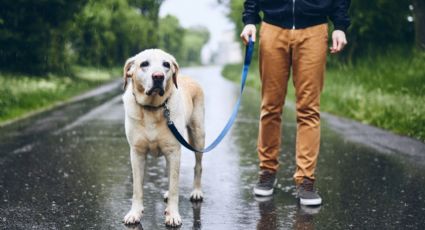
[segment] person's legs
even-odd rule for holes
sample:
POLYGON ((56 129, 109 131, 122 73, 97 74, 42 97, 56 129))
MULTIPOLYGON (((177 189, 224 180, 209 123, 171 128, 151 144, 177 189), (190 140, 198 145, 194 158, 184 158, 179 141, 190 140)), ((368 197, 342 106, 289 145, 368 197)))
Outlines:
POLYGON ((327 23, 300 30, 295 31, 293 50, 292 56, 293 64, 293 80, 296 92, 297 128, 296 153, 296 170, 294 178, 297 185, 303 184, 305 178, 314 182, 315 178, 315 172, 320 144, 320 96, 323 86, 326 61, 328 32, 327 31, 327 23))
POLYGON ((279 166, 278 156, 279 157, 281 137, 281 116, 284 103, 289 75, 290 59, 290 54, 288 36, 289 31, 263 22, 260 33, 260 53, 259 57, 260 65, 260 74, 262 85, 261 92, 262 98, 258 142, 257 147, 261 170, 259 176, 259 180, 254 188, 254 194, 260 196, 268 196, 273 194, 273 187, 276 180, 276 172, 279 166))
POLYGON ((262 98, 258 142, 257 147, 260 164, 260 169, 276 172, 279 166, 278 158, 280 149, 281 135, 281 116, 287 89, 287 84, 289 76, 290 62, 290 57, 289 42, 287 38, 287 30, 263 22, 260 34, 260 54, 259 58, 260 64, 260 75, 262 84, 261 89, 261 94, 262 98))

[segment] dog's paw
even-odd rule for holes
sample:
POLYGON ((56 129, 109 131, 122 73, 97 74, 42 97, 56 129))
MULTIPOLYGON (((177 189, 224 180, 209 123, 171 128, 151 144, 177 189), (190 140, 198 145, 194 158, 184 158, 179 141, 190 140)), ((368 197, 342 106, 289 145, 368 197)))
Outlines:
POLYGON ((168 191, 166 191, 163 196, 164 203, 165 202, 169 201, 168 200, 168 193, 169 195, 168 191))
POLYGON ((129 224, 127 225, 134 224, 140 223, 140 222, 143 215, 143 208, 140 209, 131 209, 126 215, 123 220, 124 224, 129 224))
POLYGON ((165 211, 165 222, 166 226, 171 227, 177 227, 181 225, 182 223, 181 217, 178 211, 168 211, 168 207, 165 211))
POLYGON ((191 194, 190 197, 190 201, 194 202, 198 202, 203 200, 203 194, 201 190, 199 189, 194 189, 191 194))

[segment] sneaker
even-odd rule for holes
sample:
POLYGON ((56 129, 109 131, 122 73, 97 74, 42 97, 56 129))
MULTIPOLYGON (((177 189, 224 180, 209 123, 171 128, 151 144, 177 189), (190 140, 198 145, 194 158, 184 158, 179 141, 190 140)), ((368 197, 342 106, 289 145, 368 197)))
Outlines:
POLYGON ((317 206, 322 204, 322 200, 315 189, 314 188, 314 181, 308 178, 304 178, 303 183, 298 186, 297 191, 297 197, 299 198, 300 202, 301 205, 312 206, 317 206))
POLYGON ((255 195, 258 196, 270 196, 273 194, 274 186, 275 186, 277 182, 276 177, 276 173, 266 170, 261 170, 259 174, 259 179, 253 190, 255 195))

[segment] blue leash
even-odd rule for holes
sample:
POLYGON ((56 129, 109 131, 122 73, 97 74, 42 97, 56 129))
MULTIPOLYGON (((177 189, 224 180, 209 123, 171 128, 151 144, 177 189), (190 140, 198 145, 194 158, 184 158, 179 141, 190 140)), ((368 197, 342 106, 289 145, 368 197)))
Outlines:
POLYGON ((195 152, 208 152, 215 148, 222 140, 228 132, 234 123, 237 116, 241 101, 242 96, 246 81, 250 64, 251 64, 251 61, 254 49, 254 43, 250 37, 249 41, 246 46, 246 50, 243 68, 241 82, 240 94, 232 113, 226 125, 216 139, 206 148, 202 150, 197 149, 190 145, 179 132, 172 121, 170 119, 170 112, 165 103, 164 106, 164 115, 167 121, 167 125, 173 134, 180 143, 188 149, 195 152))

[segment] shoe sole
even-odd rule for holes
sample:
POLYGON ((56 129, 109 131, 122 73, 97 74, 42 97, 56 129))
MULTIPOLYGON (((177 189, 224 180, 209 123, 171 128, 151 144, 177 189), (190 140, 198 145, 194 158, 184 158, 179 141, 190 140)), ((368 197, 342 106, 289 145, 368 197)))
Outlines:
POLYGON ((317 206, 322 204, 322 200, 321 198, 313 199, 304 199, 300 198, 300 203, 301 205, 312 206, 317 206))
POLYGON ((266 190, 258 189, 254 188, 254 190, 253 190, 255 195, 258 196, 271 196, 273 193, 274 189, 266 190))
MULTIPOLYGON (((253 190, 254 194, 254 195, 259 196, 271 196, 273 194, 274 190, 274 188, 273 188, 269 190, 256 189, 255 186, 253 190)), ((277 183, 277 179, 276 178, 273 184, 273 187, 275 187, 277 183)))

